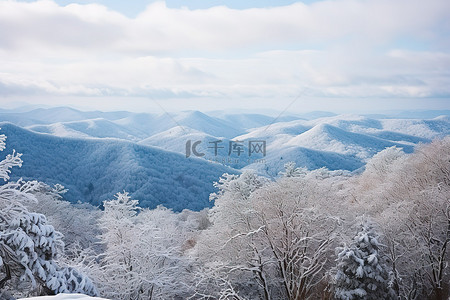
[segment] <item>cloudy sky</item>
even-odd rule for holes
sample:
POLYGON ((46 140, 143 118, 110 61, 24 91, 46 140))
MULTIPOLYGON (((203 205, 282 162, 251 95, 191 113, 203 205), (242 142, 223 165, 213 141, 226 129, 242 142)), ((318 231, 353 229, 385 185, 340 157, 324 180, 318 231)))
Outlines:
POLYGON ((327 0, 323 1, 255 0, 172 0, 162 1, 140 0, 64 0, 22 1, 0 0, 0 105, 5 108, 24 104, 69 105, 80 108, 108 110, 119 109, 152 111, 156 108, 205 110, 226 108, 245 109, 277 109, 304 110, 367 111, 401 109, 450 109, 450 0, 327 0))

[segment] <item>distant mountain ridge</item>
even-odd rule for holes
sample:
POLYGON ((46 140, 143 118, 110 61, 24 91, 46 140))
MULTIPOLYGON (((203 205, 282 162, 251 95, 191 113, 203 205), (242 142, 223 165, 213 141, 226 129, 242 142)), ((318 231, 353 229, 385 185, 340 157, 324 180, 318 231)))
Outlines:
POLYGON ((50 124, 60 122, 66 122, 86 120, 86 119, 103 118, 109 120, 115 120, 127 117, 133 113, 122 111, 112 112, 90 111, 85 112, 67 107, 55 107, 53 108, 39 108, 23 112, 14 112, 14 110, 10 112, 0 111, 0 121, 5 121, 13 123, 20 126, 27 126, 43 124, 50 124))
POLYGON ((330 169, 343 169, 352 171, 364 166, 366 160, 387 147, 396 146, 402 148, 406 152, 412 152, 417 143, 430 143, 433 138, 440 138, 450 134, 450 123, 448 118, 440 117, 429 120, 403 119, 373 119, 356 115, 341 115, 310 120, 299 120, 278 123, 253 129, 249 133, 236 137, 236 139, 265 139, 267 143, 267 163, 263 165, 257 164, 250 165, 245 168, 254 169, 275 176, 282 168, 284 163, 288 161, 294 161, 299 165, 314 169, 324 166, 330 169))
MULTIPOLYGON (((10 121, 36 132, 68 139, 92 140, 93 145, 104 141, 104 147, 116 155, 114 159, 125 165, 128 158, 131 165, 138 161, 138 167, 145 164, 145 159, 139 161, 129 148, 138 147, 158 147, 162 153, 177 152, 180 158, 186 158, 188 147, 190 159, 196 156, 192 154, 192 143, 197 142, 199 151, 206 154, 201 159, 220 162, 237 169, 252 169, 270 177, 278 175, 287 161, 295 161, 297 165, 313 169, 324 167, 334 170, 340 169, 352 171, 362 168, 370 157, 387 147, 395 146, 400 147, 406 152, 411 152, 418 143, 427 143, 434 139, 450 135, 450 119, 446 111, 417 111, 415 115, 435 116, 429 119, 396 119, 386 115, 337 115, 333 113, 320 111, 294 115, 288 113, 272 116, 254 113, 230 113, 217 111, 208 114, 197 111, 188 111, 177 113, 162 113, 158 114, 123 112, 85 112, 63 107, 59 108, 41 109, 20 112, 0 111, 0 121, 10 121), (249 156, 249 141, 264 141, 265 145, 266 155, 257 159, 249 156), (229 148, 239 141, 242 154, 229 148), (214 143, 220 144, 218 154, 214 153, 214 143)), ((94 149, 86 147, 87 155, 97 155, 102 152, 100 146, 94 149)), ((206 162, 205 168, 218 165, 206 162)), ((184 162, 176 163, 184 166, 184 162)), ((168 167, 164 170, 170 173, 168 167)), ((217 180, 219 175, 211 181, 217 180)))
POLYGON ((15 150, 23 154, 22 158, 24 162, 22 168, 15 168, 12 173, 12 179, 22 177, 28 180, 35 179, 50 184, 60 183, 69 189, 66 198, 72 202, 80 201, 100 205, 105 200, 112 199, 115 193, 126 190, 135 198, 140 200, 140 205, 144 207, 155 207, 160 204, 178 211, 186 208, 197 210, 213 205, 209 201, 209 194, 214 191, 213 184, 224 172, 233 173, 239 172, 225 166, 196 158, 187 158, 180 154, 115 139, 83 139, 60 137, 32 132, 9 123, 0 123, 0 133, 7 135, 7 148, 0 155, 4 156, 15 150))
POLYGON ((49 134, 62 137, 89 138, 116 138, 135 142, 145 137, 144 133, 132 128, 127 128, 107 119, 99 118, 94 119, 88 119, 79 121, 59 122, 46 125, 35 125, 27 126, 26 128, 36 132, 49 134))

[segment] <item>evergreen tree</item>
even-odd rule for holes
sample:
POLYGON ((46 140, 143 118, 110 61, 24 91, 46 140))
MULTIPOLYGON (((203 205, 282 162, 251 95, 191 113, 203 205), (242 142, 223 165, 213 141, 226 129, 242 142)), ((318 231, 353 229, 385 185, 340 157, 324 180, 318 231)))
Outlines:
POLYGON ((337 272, 335 276, 336 283, 335 298, 342 300, 350 300, 365 299, 363 300, 393 299, 392 292, 389 287, 389 277, 384 265, 381 263, 382 257, 380 250, 380 245, 377 240, 378 236, 372 226, 367 224, 363 224, 361 229, 354 238, 351 245, 337 248, 338 258, 337 272))
MULTIPOLYGON (((10 280, 17 276, 23 281, 31 283, 31 288, 41 287, 44 294, 55 294, 64 292, 71 293, 82 293, 95 296, 97 291, 89 278, 73 269, 59 266, 56 261, 63 249, 62 234, 55 230, 53 226, 47 223, 46 217, 42 214, 29 212, 25 205, 29 201, 37 201, 32 193, 40 189, 40 183, 35 181, 27 182, 20 180, 16 182, 9 182, 9 176, 12 167, 22 166, 21 154, 13 152, 0 162, 0 178, 6 182, 0 186, 0 272, 3 276, 0 282, 0 289, 3 289, 10 280)), ((0 151, 4 150, 6 136, 0 134, 0 151)), ((21 287, 19 292, 24 292, 21 287)), ((2 295, 4 291, 0 291, 2 295)))

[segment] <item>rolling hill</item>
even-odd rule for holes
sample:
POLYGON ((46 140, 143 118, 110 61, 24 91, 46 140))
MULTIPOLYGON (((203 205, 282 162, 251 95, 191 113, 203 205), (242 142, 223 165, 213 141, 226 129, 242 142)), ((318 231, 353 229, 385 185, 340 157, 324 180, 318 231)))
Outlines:
POLYGON ((0 123, 1 133, 7 135, 7 148, 0 155, 11 153, 13 149, 23 154, 22 158, 24 162, 22 168, 15 168, 12 173, 12 178, 16 179, 22 177, 27 180, 35 179, 50 184, 60 183, 69 189, 66 199, 72 202, 80 201, 100 205, 104 200, 111 199, 115 193, 126 190, 136 199, 140 199, 140 205, 144 207, 155 207, 160 204, 178 211, 186 208, 197 210, 210 206, 209 195, 214 189, 212 184, 225 172, 236 173, 237 171, 222 165, 195 158, 187 158, 183 155, 115 139, 84 139, 61 137, 36 133, 8 123, 0 123))
POLYGON ((408 152, 412 152, 412 146, 399 143, 395 143, 390 141, 368 135, 343 130, 343 129, 324 123, 315 126, 309 130, 293 138, 286 144, 290 146, 298 146, 321 151, 326 151, 335 153, 352 155, 358 158, 365 159, 369 158, 380 151, 388 147, 396 146, 401 147, 408 152))
POLYGON ((186 127, 214 136, 231 138, 244 132, 244 130, 237 129, 226 121, 212 117, 198 111, 188 111, 175 114, 167 114, 167 113, 156 115, 143 113, 139 114, 134 114, 125 118, 115 121, 115 123, 131 130, 138 131, 145 135, 147 137, 163 132, 177 126, 186 127))
MULTIPOLYGON (((283 168, 284 162, 295 161, 298 165, 313 169, 324 167, 334 170, 341 169, 352 171, 360 169, 371 156, 387 147, 396 146, 403 148, 405 152, 411 152, 416 144, 429 142, 433 139, 442 137, 450 134, 450 118, 445 115, 429 119, 397 119, 382 115, 363 116, 359 115, 338 115, 326 112, 313 112, 297 116, 287 115, 276 118, 266 115, 250 113, 228 113, 217 111, 207 114, 197 111, 158 114, 121 112, 85 112, 62 107, 49 109, 36 109, 19 113, 0 111, 0 121, 16 119, 18 125, 36 122, 26 127, 33 131, 66 138, 89 139, 98 144, 100 140, 109 145, 128 145, 123 141, 130 141, 143 147, 147 146, 156 147, 166 151, 176 152, 185 157, 189 141, 193 143, 199 140, 198 150, 205 154, 202 159, 221 163, 236 169, 247 168, 254 169, 263 174, 274 176, 283 168), (266 156, 249 157, 249 141, 266 141, 266 156), (241 141, 242 154, 229 149, 234 145, 233 141, 241 141), (214 141, 220 141, 218 154, 214 155, 214 141)), ((116 160, 122 159, 122 165, 129 159, 132 164, 136 159, 130 151, 125 149, 121 157, 118 149, 116 160)), ((438 115, 438 112, 426 112, 426 115, 438 115)), ((144 159, 140 164, 146 164, 144 159)))
POLYGON ((419 143, 429 143, 432 139, 442 137, 450 134, 450 122, 446 116, 428 120, 406 119, 373 119, 356 115, 340 115, 310 120, 299 120, 278 123, 253 129, 249 133, 236 137, 236 139, 263 139, 267 141, 267 155, 264 163, 258 162, 249 165, 245 168, 254 169, 274 177, 282 169, 285 162, 294 161, 300 166, 304 166, 313 169, 319 168, 324 166, 332 170, 341 169, 352 171, 362 167, 368 159, 378 152, 388 147, 394 146, 401 147, 406 152, 412 152, 415 145, 419 143))
POLYGON ((112 121, 101 118, 91 119, 78 121, 53 123, 48 125, 34 125, 25 127, 35 132, 51 134, 56 136, 63 137, 86 138, 114 138, 132 141, 138 141, 145 137, 144 133, 121 126, 112 121))
POLYGON ((55 107, 53 108, 40 108, 22 112, 14 112, 0 111, 0 121, 6 121, 21 126, 28 126, 40 124, 50 124, 60 122, 66 122, 86 120, 86 119, 103 118, 109 120, 117 120, 126 117, 134 113, 121 111, 113 112, 89 111, 86 112, 67 107, 55 107))

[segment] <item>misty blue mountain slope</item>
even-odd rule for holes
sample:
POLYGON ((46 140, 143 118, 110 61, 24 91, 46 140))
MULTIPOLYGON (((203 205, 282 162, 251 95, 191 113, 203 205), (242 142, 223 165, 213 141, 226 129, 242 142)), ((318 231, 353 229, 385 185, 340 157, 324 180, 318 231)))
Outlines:
POLYGON ((187 112, 183 112, 178 114, 175 118, 178 124, 182 126, 186 126, 205 133, 211 135, 220 137, 231 138, 243 133, 243 128, 234 125, 230 122, 213 117, 198 111, 189 111, 187 112))
POLYGON ((399 143, 395 143, 379 138, 359 133, 347 131, 328 124, 320 124, 315 126, 311 129, 291 139, 288 143, 288 145, 305 147, 311 149, 326 151, 344 154, 348 154, 365 159, 388 147, 395 146, 402 147, 407 152, 413 152, 413 147, 412 146, 399 143))
POLYGON ((265 126, 277 122, 286 122, 300 119, 298 118, 300 117, 291 115, 272 116, 260 114, 248 113, 228 113, 221 111, 214 111, 207 114, 226 121, 233 125, 236 128, 245 129, 245 130, 258 127, 265 126))
POLYGON ((273 178, 277 177, 280 171, 283 171, 285 164, 292 161, 298 166, 306 167, 310 170, 326 167, 330 170, 341 170, 354 171, 359 169, 366 164, 363 160, 352 155, 335 153, 333 152, 310 149, 302 147, 288 147, 277 150, 269 148, 265 162, 265 163, 256 162, 248 165, 244 169, 256 170, 260 174, 273 178))
MULTIPOLYGON (((144 113, 118 112, 102 112, 98 111, 84 112, 65 107, 59 107, 47 109, 36 109, 24 112, 0 111, 0 120, 12 123, 22 127, 26 127, 36 132, 47 133, 64 137, 91 137, 102 138, 106 137, 126 139, 132 141, 138 141, 170 129, 176 126, 186 127, 215 136, 231 138, 245 132, 240 123, 235 124, 231 121, 210 116, 198 111, 189 111, 171 114, 165 113, 156 114, 144 113)), ((263 124, 273 119, 267 116, 258 116, 258 118, 265 118, 263 124)), ((252 127, 256 124, 261 123, 252 123, 252 127)))
POLYGON ((95 119, 91 119, 67 122, 60 122, 49 124, 28 126, 26 128, 36 132, 51 134, 56 136, 65 137, 88 138, 115 138, 133 141, 138 141, 146 137, 145 133, 138 130, 129 129, 123 126, 121 126, 109 120, 101 118, 97 118, 95 119))
POLYGON ((363 166, 368 159, 378 152, 388 147, 395 146, 402 148, 405 152, 410 153, 418 143, 428 143, 435 138, 440 138, 450 134, 450 123, 447 117, 443 116, 428 120, 410 119, 375 119, 354 115, 342 115, 308 120, 298 120, 287 122, 281 122, 253 129, 246 134, 236 137, 238 140, 262 139, 267 141, 267 155, 264 164, 256 163, 245 167, 274 176, 282 170, 284 162, 294 161, 300 166, 304 166, 313 169, 319 168, 324 166, 332 170, 341 169, 353 171, 363 166))
POLYGON ((171 114, 164 113, 157 115, 143 113, 131 115, 125 118, 114 121, 117 124, 130 130, 140 132, 147 137, 163 132, 177 126, 186 127, 215 136, 231 138, 246 131, 234 127, 234 126, 227 121, 212 117, 197 111, 189 111, 176 114, 175 113, 171 114))
MULTIPOLYGON (((175 113, 152 113, 112 112, 105 113, 100 111, 84 112, 70 108, 60 107, 48 109, 34 109, 26 112, 18 113, 4 111, 0 113, 0 121, 14 120, 17 125, 34 123, 25 127, 34 131, 54 136, 86 139, 111 138, 129 141, 144 146, 150 146, 186 155, 186 147, 188 140, 192 143, 199 141, 198 150, 205 154, 202 159, 215 161, 237 169, 243 168, 256 170, 263 175, 276 176, 287 161, 295 161, 297 165, 313 169, 324 167, 334 170, 340 169, 353 171, 362 167, 370 157, 387 147, 395 146, 400 147, 406 152, 411 152, 418 143, 428 143, 435 138, 440 138, 450 134, 450 119, 445 113, 439 117, 439 112, 424 112, 424 115, 438 116, 432 119, 395 119, 383 114, 372 117, 357 115, 338 115, 326 112, 313 112, 295 116, 288 113, 277 118, 266 115, 249 113, 229 113, 217 111, 206 114, 198 111, 188 111, 175 113), (249 141, 264 141, 266 145, 266 156, 249 157, 249 141), (240 154, 229 151, 232 141, 241 141, 244 151, 240 154), (215 141, 220 141, 220 148, 216 156, 212 147, 215 141)), ((125 165, 129 151, 125 151, 121 159, 125 165)), ((123 144, 106 139, 106 144, 123 144)))
POLYGON ((431 119, 436 118, 442 115, 446 115, 449 116, 450 114, 450 110, 409 110, 411 111, 405 110, 401 110, 403 111, 394 111, 387 114, 386 118, 401 119, 407 118, 424 119, 431 119))
POLYGON ((20 177, 39 180, 49 184, 60 183, 69 189, 66 199, 72 202, 81 201, 99 205, 105 200, 112 199, 115 193, 125 190, 129 192, 133 198, 140 200, 140 205, 144 207, 155 207, 160 204, 178 211, 186 208, 194 210, 198 210, 212 205, 209 201, 209 194, 214 191, 213 184, 224 172, 237 173, 237 171, 221 165, 194 158, 187 159, 183 155, 115 139, 81 139, 57 137, 50 135, 36 133, 8 123, 0 123, 1 133, 7 135, 7 148, 2 154, 11 153, 13 149, 23 154, 23 166, 14 170, 13 179, 20 177))
POLYGON ((0 120, 10 122, 20 126, 28 126, 40 124, 50 124, 60 122, 66 122, 86 120, 86 119, 103 118, 109 120, 116 120, 124 118, 132 114, 133 113, 121 111, 112 112, 90 111, 86 112, 67 107, 56 107, 52 108, 40 108, 22 112, 14 112, 0 111, 0 120))
POLYGON ((278 172, 282 171, 284 163, 294 161, 297 165, 306 167, 309 169, 316 169, 322 167, 326 167, 331 170, 343 170, 354 171, 364 166, 367 159, 385 148, 394 146, 401 147, 405 152, 411 153, 415 147, 411 145, 402 144, 367 135, 346 131, 334 126, 327 124, 319 124, 301 134, 294 136, 284 136, 268 145, 267 150, 266 162, 264 164, 258 163, 251 164, 246 168, 258 170, 261 173, 266 173, 271 176, 275 176, 278 172))
POLYGON ((185 144, 187 140, 191 140, 195 141, 200 140, 214 140, 219 138, 188 127, 177 126, 170 129, 157 134, 151 136, 138 142, 139 144, 143 145, 160 147, 166 150, 183 153, 185 150, 185 144))
MULTIPOLYGON (((242 168, 248 165, 248 158, 244 152, 246 151, 248 147, 244 141, 243 146, 247 148, 242 153, 242 155, 238 155, 233 151, 230 155, 229 150, 231 139, 216 137, 188 127, 178 126, 154 135, 139 142, 137 144, 156 147, 166 150, 186 154, 186 144, 190 141, 191 145, 196 142, 200 142, 196 148, 197 151, 204 154, 202 158, 210 161, 219 162, 238 169, 242 168), (216 156, 214 145, 218 141, 218 150, 216 156)), ((192 152, 190 155, 194 155, 192 152)), ((262 158, 260 154, 259 158, 262 158)))

